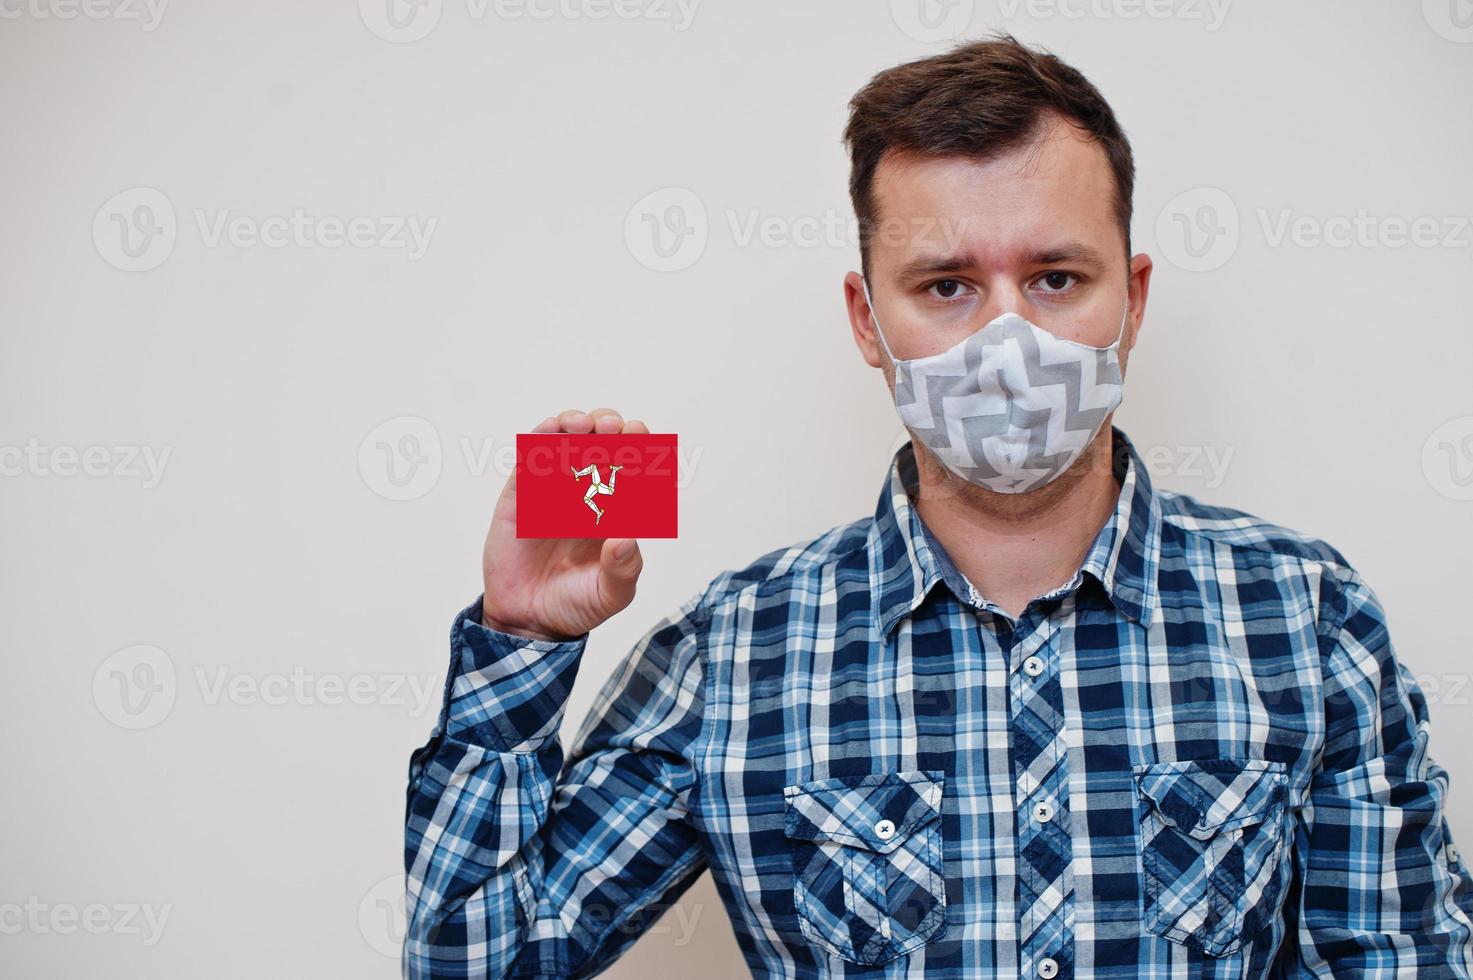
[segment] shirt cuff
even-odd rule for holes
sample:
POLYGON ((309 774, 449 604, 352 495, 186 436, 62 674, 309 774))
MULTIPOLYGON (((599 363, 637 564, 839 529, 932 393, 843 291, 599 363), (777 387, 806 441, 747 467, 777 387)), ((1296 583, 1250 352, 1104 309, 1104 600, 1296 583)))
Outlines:
POLYGON ((482 621, 482 596, 458 614, 451 632, 451 661, 445 700, 445 731, 449 737, 500 752, 524 753, 537 751, 557 735, 589 633, 564 641, 537 640, 487 628, 482 621))

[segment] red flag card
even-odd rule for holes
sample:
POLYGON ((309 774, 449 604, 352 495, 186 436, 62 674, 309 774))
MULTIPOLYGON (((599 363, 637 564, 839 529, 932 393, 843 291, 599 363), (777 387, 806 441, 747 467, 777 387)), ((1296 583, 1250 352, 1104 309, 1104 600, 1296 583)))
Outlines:
POLYGON ((593 433, 518 433, 516 439, 516 521, 518 538, 677 538, 677 434, 593 433))

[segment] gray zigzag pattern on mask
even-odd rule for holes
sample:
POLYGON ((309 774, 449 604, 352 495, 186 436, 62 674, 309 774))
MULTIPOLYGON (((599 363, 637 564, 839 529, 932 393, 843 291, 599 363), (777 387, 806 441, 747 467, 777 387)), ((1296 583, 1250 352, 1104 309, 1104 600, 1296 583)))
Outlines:
MULTIPOLYGON (((999 322, 995 330, 979 332, 963 349, 964 373, 959 375, 927 375, 924 393, 918 393, 909 363, 898 365, 905 380, 897 388, 897 406, 903 408, 924 398, 933 426, 912 426, 917 434, 933 445, 951 447, 945 427, 945 399, 952 395, 965 395, 973 386, 972 380, 981 371, 986 350, 1013 341, 1018 343, 1031 386, 1062 385, 1065 393, 1065 416, 1062 421, 1064 430, 1094 432, 1103 422, 1107 409, 1080 409, 1084 389, 1083 366, 1086 357, 1096 357, 1096 378, 1110 377, 1110 350, 1080 351, 1078 359, 1043 365, 1041 351, 1030 327, 1023 320, 1011 317, 999 322)), ((1031 434, 1028 455, 1032 469, 1042 468, 1046 479, 1052 479, 1070 463, 1069 453, 1047 453, 1045 443, 1050 415, 1048 410, 1028 412, 1015 409, 1011 420, 1008 414, 966 416, 960 420, 975 464, 970 475, 991 479, 1003 477, 985 458, 977 459, 970 449, 983 438, 1007 432, 1011 422, 1031 434)))

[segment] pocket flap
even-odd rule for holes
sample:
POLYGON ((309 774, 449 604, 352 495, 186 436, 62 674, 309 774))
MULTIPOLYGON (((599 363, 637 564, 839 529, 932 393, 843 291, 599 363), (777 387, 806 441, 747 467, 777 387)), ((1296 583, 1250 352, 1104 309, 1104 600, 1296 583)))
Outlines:
POLYGON ((944 774, 940 771, 899 771, 871 775, 839 777, 808 781, 785 787, 785 834, 791 838, 820 841, 831 840, 886 853, 898 846, 911 832, 940 816, 944 774))
POLYGON ((1165 822, 1195 838, 1205 839, 1217 833, 1263 821, 1286 794, 1286 765, 1281 762, 1233 759, 1208 759, 1135 766, 1134 773, 1139 793, 1153 804, 1165 822))

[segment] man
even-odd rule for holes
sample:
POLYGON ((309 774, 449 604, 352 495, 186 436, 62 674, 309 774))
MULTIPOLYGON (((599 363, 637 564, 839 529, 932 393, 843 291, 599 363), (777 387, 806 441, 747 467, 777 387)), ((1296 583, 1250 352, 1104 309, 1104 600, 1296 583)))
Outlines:
MULTIPOLYGON (((864 268, 843 286, 854 338, 867 364, 881 369, 913 441, 896 452, 874 513, 720 575, 647 632, 606 684, 565 762, 556 735, 589 630, 630 603, 642 562, 634 542, 515 540, 513 480, 500 497, 485 549, 484 594, 455 621, 445 709, 433 737, 411 760, 406 841, 409 922, 404 967, 410 977, 588 976, 606 967, 708 867, 755 975, 936 977, 1473 976, 1473 892, 1444 815, 1449 775, 1428 756, 1428 706, 1393 650, 1376 595, 1334 547, 1254 517, 1154 488, 1131 442, 1111 423, 1145 310, 1152 262, 1130 251, 1132 152, 1107 103, 1078 72, 1006 37, 882 71, 853 99, 847 133, 864 268)), ((602 408, 545 419, 535 432, 647 432, 602 408)))

